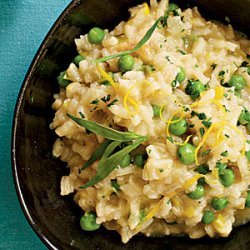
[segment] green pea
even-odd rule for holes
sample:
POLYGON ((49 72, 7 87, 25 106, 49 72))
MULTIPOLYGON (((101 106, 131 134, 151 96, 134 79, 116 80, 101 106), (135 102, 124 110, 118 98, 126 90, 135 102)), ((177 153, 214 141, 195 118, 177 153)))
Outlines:
POLYGON ((232 76, 228 83, 229 86, 232 87, 234 86, 236 90, 240 90, 244 88, 246 85, 246 81, 244 77, 238 74, 236 74, 232 75, 232 76))
POLYGON ((219 173, 219 176, 221 184, 225 187, 229 187, 230 186, 234 183, 235 179, 235 175, 233 170, 229 168, 226 169, 221 172, 223 173, 219 173))
POLYGON ((67 87, 71 82, 70 80, 64 79, 64 78, 66 74, 66 72, 64 71, 62 72, 61 72, 57 78, 59 86, 63 88, 67 87))
POLYGON ((186 120, 187 119, 180 119, 179 117, 175 117, 174 116, 173 121, 180 120, 174 123, 171 123, 171 125, 169 127, 171 133, 178 136, 185 134, 188 128, 188 124, 186 120))
POLYGON ((250 122, 250 112, 246 109, 242 110, 242 111, 239 117, 238 121, 241 125, 245 125, 250 122))
POLYGON ((195 170, 197 172, 201 174, 207 175, 206 174, 212 171, 209 170, 209 168, 207 164, 206 164, 201 164, 203 165, 199 165, 195 170))
POLYGON ((79 67, 79 63, 86 58, 86 57, 79 54, 79 55, 76 56, 73 61, 77 67, 79 67))
POLYGON ((161 108, 157 105, 152 105, 153 113, 154 117, 159 117, 160 116, 160 112, 161 108))
POLYGON ((250 207, 250 191, 247 191, 246 202, 245 203, 245 207, 250 207))
POLYGON ((174 3, 169 3, 168 8, 168 12, 172 12, 180 8, 179 7, 179 6, 174 3))
POLYGON ((213 222, 215 218, 214 212, 212 211, 205 211, 202 218, 202 223, 205 224, 209 224, 213 222))
POLYGON ((118 66, 120 70, 120 71, 124 73, 124 72, 132 70, 134 66, 135 62, 134 58, 132 57, 134 56, 128 55, 124 55, 120 57, 118 61, 118 66))
POLYGON ((183 164, 187 164, 187 165, 191 164, 195 162, 195 147, 192 145, 188 143, 183 145, 182 145, 178 147, 177 151, 177 155, 179 159, 183 164))
POLYGON ((185 70, 181 67, 180 68, 180 72, 177 74, 176 79, 179 83, 183 82, 185 80, 186 76, 185 70))
POLYGON ((144 164, 144 155, 142 154, 138 154, 136 155, 135 155, 134 159, 134 163, 139 167, 143 168, 144 164))
POLYGON ((206 87, 204 86, 200 80, 189 80, 187 85, 185 89, 185 93, 189 95, 190 95, 193 100, 198 99, 196 98, 200 97, 200 93, 204 91, 205 91, 206 87))
POLYGON ((229 203, 227 198, 225 197, 221 197, 223 198, 213 198, 211 202, 212 207, 216 210, 221 210, 227 207, 228 203, 229 203))
POLYGON ((122 160, 120 164, 120 167, 123 168, 124 168, 130 165, 131 161, 131 155, 129 154, 125 156, 122 160))
POLYGON ((100 44, 103 40, 105 36, 105 34, 104 30, 101 29, 97 27, 95 27, 91 29, 88 34, 88 39, 91 44, 100 44))
POLYGON ((205 190, 204 191, 204 186, 200 184, 197 185, 195 190, 189 193, 188 192, 188 197, 195 200, 199 199, 204 196, 205 190))
POLYGON ((246 151, 245 154, 246 157, 249 162, 250 160, 250 151, 246 151))
POLYGON ((80 225, 83 230, 88 231, 93 231, 99 229, 100 226, 101 225, 96 223, 96 213, 94 212, 87 212, 81 217, 80 221, 80 225))

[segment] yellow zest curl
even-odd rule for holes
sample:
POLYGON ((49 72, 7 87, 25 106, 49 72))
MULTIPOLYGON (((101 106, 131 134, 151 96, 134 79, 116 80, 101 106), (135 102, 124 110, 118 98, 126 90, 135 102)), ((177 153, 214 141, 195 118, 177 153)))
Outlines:
POLYGON ((204 175, 202 174, 198 174, 192 177, 192 178, 188 180, 183 184, 182 189, 185 189, 183 190, 188 191, 189 187, 193 185, 199 178, 204 177, 204 175))
MULTIPOLYGON (((135 100, 130 97, 129 96, 129 95, 133 88, 134 88, 139 84, 141 84, 139 83, 136 83, 130 87, 126 93, 124 97, 124 106, 127 112, 132 116, 134 116, 137 112, 138 114, 139 109, 139 105, 135 100), (132 112, 128 106, 128 101, 134 108, 135 112, 132 112)), ((147 80, 143 80, 141 83, 143 84, 144 83, 150 85, 148 86, 152 86, 152 83, 147 80)))
POLYGON ((96 64, 97 69, 101 76, 106 80, 110 82, 111 86, 115 88, 117 85, 117 83, 115 83, 111 76, 106 72, 104 71, 102 67, 98 64, 96 64))
POLYGON ((145 15, 149 15, 150 14, 150 10, 148 4, 147 3, 143 3, 144 9, 144 13, 145 15))
POLYGON ((201 141, 198 145, 195 150, 195 161, 196 165, 199 165, 198 158, 198 153, 200 149, 203 145, 212 131, 212 130, 218 126, 221 126, 221 123, 219 122, 212 124, 208 130, 207 130, 203 136, 202 140, 201 141))
POLYGON ((136 114, 137 112, 138 114, 139 109, 139 105, 136 101, 129 97, 129 95, 131 91, 138 83, 135 84, 129 88, 129 89, 125 95, 124 98, 124 106, 128 113, 132 116, 136 114), (134 114, 133 111, 132 113, 128 106, 127 102, 130 102, 130 105, 131 103, 134 108, 135 110, 134 114))

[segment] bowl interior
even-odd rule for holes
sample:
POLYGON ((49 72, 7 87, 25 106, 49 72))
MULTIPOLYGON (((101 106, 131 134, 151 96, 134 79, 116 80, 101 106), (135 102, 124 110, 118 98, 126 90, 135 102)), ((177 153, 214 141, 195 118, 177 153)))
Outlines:
MULTIPOLYGON (((143 2, 139 0, 84 0, 80 1, 75 0, 68 7, 57 21, 43 43, 34 60, 27 75, 19 95, 14 119, 13 130, 12 152, 13 170, 16 187, 23 210, 31 225, 43 241, 52 249, 156 249, 160 246, 169 249, 246 249, 250 242, 249 236, 250 230, 250 225, 241 226, 233 231, 229 238, 212 240, 207 238, 196 240, 191 240, 186 237, 147 238, 143 236, 136 236, 126 245, 122 244, 118 235, 103 228, 93 233, 84 232, 80 229, 79 222, 82 211, 74 202, 72 196, 60 197, 60 177, 68 173, 66 166, 60 161, 52 157, 51 152, 53 143, 56 137, 48 127, 54 115, 51 106, 53 99, 53 94, 59 91, 56 79, 57 74, 66 68, 76 53, 74 39, 81 34, 85 34, 93 25, 111 29, 122 20, 128 18, 128 8, 143 2)), ((214 0, 212 5, 209 0, 189 1, 174 1, 184 7, 197 5, 205 17, 223 21, 227 15, 235 27, 242 31, 249 32, 250 28, 250 9, 246 7, 249 2, 248 0, 237 1, 231 0, 226 1, 214 0)))

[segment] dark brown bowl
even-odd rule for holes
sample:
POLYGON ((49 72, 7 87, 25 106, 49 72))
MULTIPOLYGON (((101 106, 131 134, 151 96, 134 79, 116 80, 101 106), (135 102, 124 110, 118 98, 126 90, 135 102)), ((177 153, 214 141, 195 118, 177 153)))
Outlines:
MULTIPOLYGON (((21 206, 31 226, 46 245, 52 249, 134 249, 138 250, 143 249, 192 249, 196 250, 203 249, 250 249, 250 224, 234 229, 229 238, 220 239, 211 239, 205 238, 198 240, 191 240, 186 237, 179 237, 147 238, 143 236, 136 236, 126 245, 122 244, 118 235, 103 228, 95 232, 88 233, 81 230, 79 224, 79 219, 82 213, 71 197, 61 197, 59 191, 61 175, 66 175, 68 171, 63 163, 53 158, 51 154, 51 150, 55 137, 54 133, 48 128, 53 116, 51 106, 53 99, 53 94, 59 91, 56 79, 57 74, 68 65, 76 53, 73 39, 86 32, 95 25, 111 29, 122 20, 128 17, 128 8, 143 2, 139 0, 74 0, 65 10, 56 22, 40 47, 27 74, 18 97, 14 118, 12 140, 12 153, 13 173, 17 192, 21 206)), ((234 0, 212 0, 186 1, 175 1, 183 7, 188 4, 198 6, 201 12, 205 17, 223 21, 225 16, 229 17, 235 28, 245 32, 250 32, 250 15, 249 0, 238 1, 234 0)))

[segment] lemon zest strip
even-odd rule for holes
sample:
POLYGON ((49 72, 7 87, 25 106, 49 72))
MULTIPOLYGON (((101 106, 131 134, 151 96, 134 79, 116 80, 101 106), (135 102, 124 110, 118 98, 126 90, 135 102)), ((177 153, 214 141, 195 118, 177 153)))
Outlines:
POLYGON ((104 79, 110 82, 111 86, 115 88, 117 85, 117 83, 115 83, 111 76, 106 72, 105 73, 105 69, 104 71, 103 69, 97 62, 96 66, 98 71, 104 79))
POLYGON ((145 15, 149 15, 150 14, 150 10, 148 4, 147 3, 143 3, 144 9, 144 13, 145 15))
POLYGON ((136 101, 129 97, 129 95, 131 91, 138 83, 137 83, 133 85, 129 88, 124 97, 124 106, 127 112, 132 116, 136 114, 136 112, 137 114, 139 109, 139 105, 136 101), (133 114, 130 110, 128 106, 127 102, 130 102, 134 107, 135 111, 133 114))

